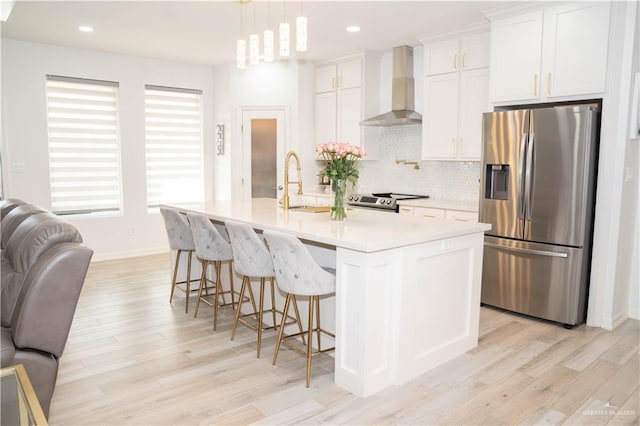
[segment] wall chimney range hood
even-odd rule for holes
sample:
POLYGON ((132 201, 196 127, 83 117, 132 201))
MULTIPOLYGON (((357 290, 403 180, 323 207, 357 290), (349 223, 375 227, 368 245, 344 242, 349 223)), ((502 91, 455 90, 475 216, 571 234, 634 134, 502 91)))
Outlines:
POLYGON ((422 115, 414 111, 415 99, 415 81, 413 75, 413 48, 405 45, 393 48, 392 111, 375 116, 361 121, 359 125, 366 126, 375 126, 386 127, 406 125, 418 125, 422 123, 422 115))

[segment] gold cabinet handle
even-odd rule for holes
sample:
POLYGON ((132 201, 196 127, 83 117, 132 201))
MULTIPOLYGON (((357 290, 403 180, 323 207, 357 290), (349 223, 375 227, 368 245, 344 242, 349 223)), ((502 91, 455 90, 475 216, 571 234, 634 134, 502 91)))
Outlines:
POLYGON ((456 138, 452 138, 451 143, 451 154, 454 155, 455 155, 456 151, 455 146, 455 142, 456 138))
POLYGON ((336 77, 332 77, 332 81, 331 85, 333 89, 336 89, 336 77))
POLYGON ((466 53, 467 52, 463 53, 462 58, 462 67, 465 68, 466 68, 467 64, 466 66, 466 53))
POLYGON ((460 156, 464 155, 463 150, 464 145, 463 142, 463 138, 460 138, 459 141, 459 154, 460 156))
POLYGON ((536 74, 534 74, 533 83, 533 94, 534 96, 538 96, 537 91, 537 83, 538 75, 536 74))
POLYGON ((453 63, 453 68, 456 69, 457 69, 457 64, 458 54, 454 54, 453 63))
POLYGON ((551 73, 548 73, 547 84, 547 95, 551 95, 551 73))

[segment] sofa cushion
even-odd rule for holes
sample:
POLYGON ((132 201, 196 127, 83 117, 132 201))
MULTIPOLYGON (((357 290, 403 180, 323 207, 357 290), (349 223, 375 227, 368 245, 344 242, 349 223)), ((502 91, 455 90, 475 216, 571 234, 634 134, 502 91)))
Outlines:
POLYGON ((21 224, 32 215, 47 212, 43 208, 30 204, 24 204, 15 207, 3 217, 1 224, 2 228, 2 234, 0 238, 0 245, 3 249, 6 248, 9 240, 20 224, 21 224))

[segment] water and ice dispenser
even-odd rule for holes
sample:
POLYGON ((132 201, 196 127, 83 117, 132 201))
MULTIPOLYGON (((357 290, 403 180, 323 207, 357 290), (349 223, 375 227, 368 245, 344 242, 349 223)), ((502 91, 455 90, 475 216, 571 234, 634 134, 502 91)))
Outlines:
POLYGON ((510 168, 508 164, 487 164, 485 172, 485 193, 484 198, 487 199, 508 200, 508 189, 510 168))

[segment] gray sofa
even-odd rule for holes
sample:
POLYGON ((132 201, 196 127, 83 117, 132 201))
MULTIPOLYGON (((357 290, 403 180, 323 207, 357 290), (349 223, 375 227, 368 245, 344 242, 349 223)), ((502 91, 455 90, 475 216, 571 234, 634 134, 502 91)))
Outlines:
MULTIPOLYGON (((82 245, 82 239, 76 228, 56 215, 26 203, 12 209, 3 219, 0 225, 3 228, 18 209, 31 212, 23 217, 14 229, 7 229, 11 234, 2 250, 1 281, 1 343, 1 367, 23 364, 46 416, 48 412, 57 377, 58 363, 65 346, 79 296, 93 251, 82 245)), ((4 228, 1 241, 5 241, 4 228)))

